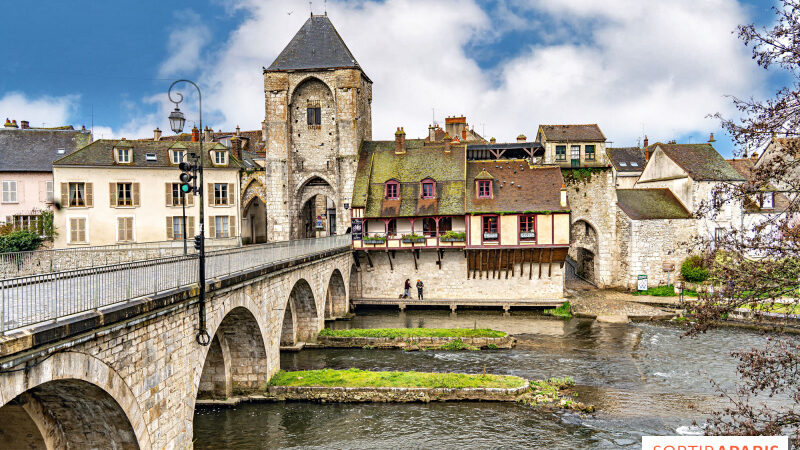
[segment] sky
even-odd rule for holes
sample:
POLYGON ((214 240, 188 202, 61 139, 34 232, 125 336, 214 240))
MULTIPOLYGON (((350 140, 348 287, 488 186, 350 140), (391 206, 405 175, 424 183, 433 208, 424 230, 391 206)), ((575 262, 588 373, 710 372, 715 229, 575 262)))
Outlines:
MULTIPOLYGON (((42 0, 35 2, 14 2, 4 6, 4 62, 0 67, 0 119, 29 120, 32 126, 83 125, 94 130, 94 138, 150 138, 156 126, 169 135, 168 113, 173 107, 165 94, 171 82, 184 77, 196 81, 202 90, 204 124, 216 130, 259 129, 264 118, 263 67, 269 65, 310 15, 326 13, 373 84, 373 139, 392 139, 397 126, 403 126, 409 138, 424 137, 432 120, 443 124, 445 116, 464 115, 478 133, 506 143, 522 133, 533 139, 539 124, 597 123, 613 146, 636 146, 646 134, 650 142, 674 140, 683 143, 706 142, 714 132, 717 150, 728 157, 736 150, 711 114, 736 117, 730 96, 767 98, 788 81, 786 74, 761 70, 734 32, 738 24, 772 25, 771 0, 329 0, 193 0, 115 2, 42 0)), ((184 87, 187 128, 198 121, 196 96, 184 87)))

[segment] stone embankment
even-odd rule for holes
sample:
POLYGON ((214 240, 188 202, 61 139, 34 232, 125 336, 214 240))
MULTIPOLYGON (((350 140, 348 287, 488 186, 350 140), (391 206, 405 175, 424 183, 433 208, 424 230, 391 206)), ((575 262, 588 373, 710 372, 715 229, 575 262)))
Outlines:
POLYGON ((530 389, 530 384, 526 381, 523 386, 515 388, 428 388, 406 387, 337 387, 315 386, 267 386, 267 397, 275 401, 296 400, 327 402, 393 402, 400 403, 442 401, 516 401, 519 396, 530 389))
POLYGON ((397 338, 375 337, 346 337, 318 336, 318 346, 332 348, 364 348, 418 350, 448 348, 454 348, 507 349, 513 348, 516 341, 512 336, 494 337, 407 337, 397 338))

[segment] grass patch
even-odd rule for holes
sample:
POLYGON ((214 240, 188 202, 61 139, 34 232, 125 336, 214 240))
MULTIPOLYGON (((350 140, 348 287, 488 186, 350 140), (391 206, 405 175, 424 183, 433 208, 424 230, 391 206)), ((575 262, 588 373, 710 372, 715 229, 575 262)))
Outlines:
MULTIPOLYGON (((756 305, 756 310, 765 312, 787 314, 800 314, 800 304, 795 304, 775 303, 773 304, 762 304, 756 305)), ((744 305, 740 308, 745 309, 753 309, 751 305, 744 305)))
MULTIPOLYGON (((664 285, 660 286, 652 287, 645 291, 634 291, 630 293, 635 296, 646 295, 660 297, 675 297, 679 295, 675 293, 674 285, 664 285)), ((692 289, 684 289, 683 293, 686 296, 693 297, 697 297, 697 292, 692 289)))
POLYGON ((269 382, 269 386, 315 386, 338 387, 412 387, 435 388, 519 388, 526 383, 521 377, 511 376, 478 374, 474 375, 450 373, 396 372, 383 371, 379 372, 367 371, 352 368, 344 370, 323 369, 319 370, 295 371, 279 371, 269 382))
POLYGON ((566 319, 572 318, 571 307, 570 303, 567 301, 558 307, 553 309, 545 309, 543 314, 545 314, 561 318, 566 319))
POLYGON ((442 350, 454 351, 461 350, 471 350, 476 351, 481 349, 477 347, 466 344, 460 339, 456 339, 448 343, 441 345, 439 348, 442 350))
POLYGON ((334 330, 326 328, 319 332, 319 336, 324 337, 360 337, 383 338, 402 338, 425 337, 453 337, 457 338, 478 337, 488 337, 497 338, 506 336, 505 332, 493 330, 487 328, 479 329, 467 329, 461 328, 445 329, 423 328, 386 328, 364 329, 354 329, 334 330))

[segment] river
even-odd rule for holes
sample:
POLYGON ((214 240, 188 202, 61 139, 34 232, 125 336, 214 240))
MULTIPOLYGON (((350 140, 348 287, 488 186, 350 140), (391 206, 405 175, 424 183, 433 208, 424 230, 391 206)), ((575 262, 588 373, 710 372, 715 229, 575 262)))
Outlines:
POLYGON ((233 408, 198 408, 194 420, 195 448, 489 448, 544 448, 553 449, 608 448, 639 448, 642 435, 693 433, 692 421, 702 422, 702 413, 721 406, 709 379, 728 387, 737 380, 734 360, 728 355, 732 350, 762 346, 767 338, 756 332, 731 328, 716 329, 695 338, 681 338, 683 330, 673 325, 652 323, 606 324, 584 319, 558 320, 530 312, 513 312, 509 317, 495 311, 414 311, 373 310, 360 312, 353 320, 328 323, 333 328, 425 327, 487 327, 515 334, 519 342, 513 350, 403 352, 399 350, 323 349, 281 354, 281 369, 352 368, 375 370, 415 370, 419 371, 510 374, 532 379, 569 375, 575 379, 580 401, 596 405, 598 411, 586 417, 572 412, 546 412, 511 403, 355 404, 279 403, 243 404, 233 408))

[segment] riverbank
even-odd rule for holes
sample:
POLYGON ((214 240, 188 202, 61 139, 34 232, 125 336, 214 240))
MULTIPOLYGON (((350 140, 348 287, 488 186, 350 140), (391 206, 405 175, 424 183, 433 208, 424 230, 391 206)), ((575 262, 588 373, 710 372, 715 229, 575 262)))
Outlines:
POLYGON ((451 329, 429 328, 389 328, 332 330, 326 328, 319 333, 317 346, 324 348, 348 348, 389 349, 396 348, 406 350, 469 350, 492 349, 511 349, 514 345, 515 339, 504 332, 486 328, 480 329, 469 329, 463 328, 451 329))

